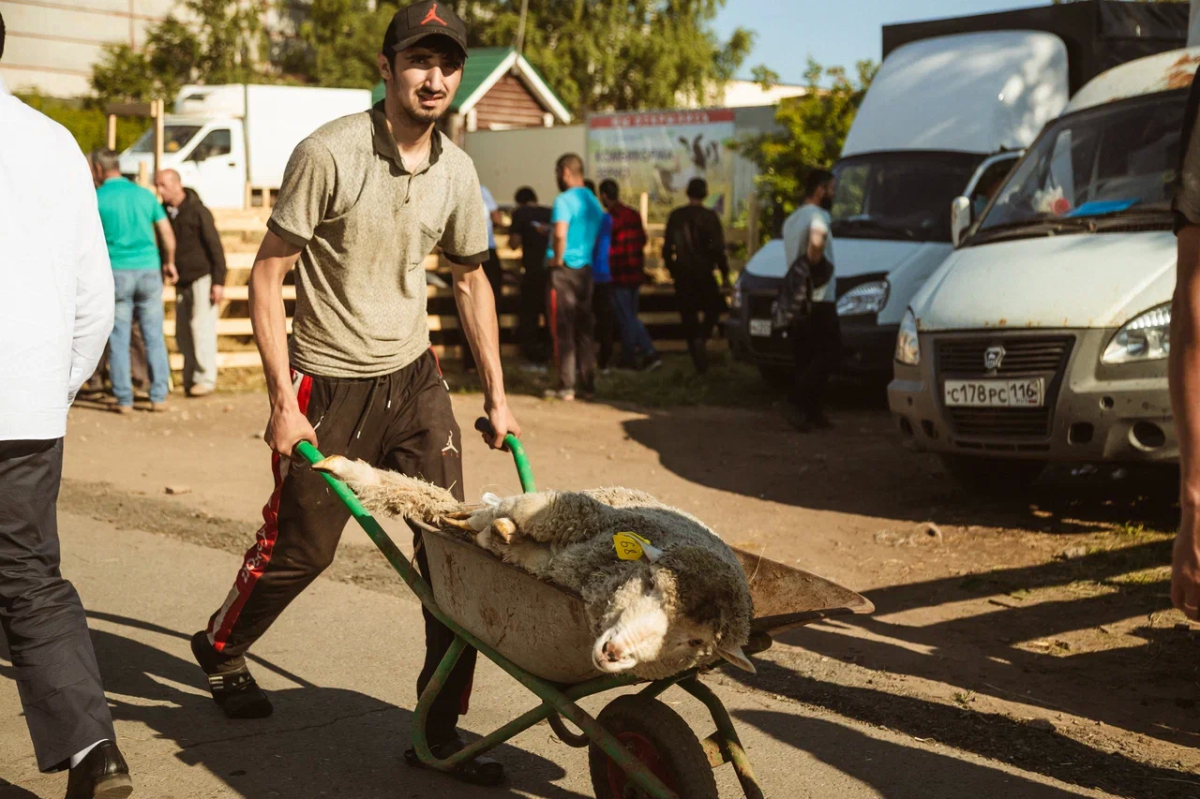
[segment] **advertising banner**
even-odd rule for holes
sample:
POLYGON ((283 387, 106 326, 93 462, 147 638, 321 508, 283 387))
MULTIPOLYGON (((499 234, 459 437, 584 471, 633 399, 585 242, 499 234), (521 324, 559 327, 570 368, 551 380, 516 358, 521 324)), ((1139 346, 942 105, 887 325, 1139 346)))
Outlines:
POLYGON ((588 174, 598 183, 607 178, 615 179, 621 186, 622 200, 635 207, 642 192, 649 194, 649 216, 651 222, 664 222, 671 209, 687 203, 686 188, 691 179, 699 177, 707 180, 709 193, 706 203, 728 224, 733 213, 734 155, 725 146, 735 135, 735 115, 732 108, 596 115, 588 119, 588 174))

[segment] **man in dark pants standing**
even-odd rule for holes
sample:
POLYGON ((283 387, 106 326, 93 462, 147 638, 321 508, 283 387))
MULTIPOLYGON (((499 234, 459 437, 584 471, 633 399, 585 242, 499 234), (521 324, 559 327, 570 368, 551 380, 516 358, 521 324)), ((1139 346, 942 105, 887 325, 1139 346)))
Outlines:
POLYGON ((561 191, 552 208, 552 240, 547 255, 549 267, 548 313, 558 375, 558 387, 546 392, 546 398, 574 401, 577 377, 581 383, 582 394, 590 396, 594 392, 595 360, 592 261, 604 211, 594 194, 584 187, 583 160, 576 154, 567 154, 559 158, 556 167, 556 178, 561 191))
POLYGON ((514 200, 517 207, 513 210, 509 236, 509 248, 521 250, 523 271, 520 285, 518 334, 519 344, 526 363, 524 367, 545 372, 544 362, 548 356, 548 328, 540 326, 539 321, 546 313, 547 276, 546 271, 546 252, 549 240, 551 208, 538 205, 538 197, 531 187, 522 187, 515 192, 514 200))
MULTIPOLYGON (((88 164, 71 135, 62 127, 10 95, 0 84, 0 254, 0 467, 0 618, 39 769, 46 773, 69 769, 66 799, 122 799, 133 791, 128 768, 115 743, 115 734, 80 598, 71 583, 62 578, 56 513, 68 406, 100 358, 114 321, 114 283, 88 164)), ((0 16, 0 57, 6 32, 0 16)))
MULTIPOLYGON (((350 512, 327 492, 322 476, 293 460, 296 443, 310 441, 328 455, 339 454, 427 480, 463 497, 461 437, 429 338, 423 261, 437 243, 452 264, 457 308, 479 368, 487 415, 496 433, 487 443, 499 448, 506 433, 520 434, 504 395, 494 295, 480 266, 488 257, 486 218, 477 173, 469 157, 434 127, 454 99, 467 55, 465 26, 446 3, 423 1, 400 9, 389 24, 377 62, 387 93, 374 109, 327 123, 299 144, 293 153, 250 278, 251 315, 272 406, 264 441, 272 448, 275 490, 264 509, 264 521, 224 603, 192 640, 192 652, 206 673, 213 698, 230 719, 270 715, 272 706, 247 669, 245 653, 295 597, 331 563, 350 512), (297 296, 291 340, 286 337, 282 282, 295 265, 297 296)), ((455 726, 467 708, 476 652, 466 650, 434 703, 427 725, 428 743, 442 759, 463 748, 455 726)), ((422 692, 455 637, 426 611, 426 660, 416 688, 422 692)), ((501 764, 483 756, 456 769, 453 776, 478 784, 496 784, 504 778, 501 764)), ((428 575, 427 556, 414 529, 414 549, 421 572, 428 575)), ((414 751, 407 751, 407 763, 420 766, 414 751)))
POLYGON ((785 251, 790 267, 780 301, 786 304, 799 286, 808 285, 812 310, 807 314, 793 313, 790 328, 794 354, 795 380, 790 402, 798 412, 789 419, 802 432, 833 427, 824 410, 827 385, 830 377, 839 368, 842 348, 835 300, 834 259, 830 212, 835 190, 835 178, 828 170, 816 169, 808 176, 804 204, 787 218, 783 228, 785 251))
POLYGON ((663 258, 675 284, 676 297, 685 339, 696 370, 700 374, 704 374, 708 367, 706 344, 722 314, 727 308, 713 271, 720 270, 724 285, 730 285, 729 270, 721 221, 717 214, 703 205, 708 193, 706 180, 695 178, 689 182, 686 192, 689 200, 687 205, 676 209, 669 215, 664 238, 663 258))

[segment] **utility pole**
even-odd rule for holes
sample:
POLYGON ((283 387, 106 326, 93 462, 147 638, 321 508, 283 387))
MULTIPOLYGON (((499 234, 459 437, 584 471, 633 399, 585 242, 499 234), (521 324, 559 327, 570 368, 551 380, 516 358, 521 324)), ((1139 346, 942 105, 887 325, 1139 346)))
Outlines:
POLYGON ((518 30, 515 45, 515 49, 519 55, 523 54, 523 42, 527 16, 528 4, 528 0, 522 0, 518 30))

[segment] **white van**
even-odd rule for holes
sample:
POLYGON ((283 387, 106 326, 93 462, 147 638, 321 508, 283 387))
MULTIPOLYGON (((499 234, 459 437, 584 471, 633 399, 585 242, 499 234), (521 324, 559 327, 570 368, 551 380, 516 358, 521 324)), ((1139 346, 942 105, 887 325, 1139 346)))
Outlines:
MULTIPOLYGON (((278 191, 287 161, 297 144, 320 126, 339 117, 371 108, 371 94, 369 90, 260 85, 218 85, 210 86, 185 86, 177 95, 172 114, 164 120, 163 167, 179 171, 183 185, 195 189, 207 206, 214 208, 243 208, 255 196, 263 205, 270 204, 270 193, 278 191)), ((148 171, 153 171, 153 127, 120 155, 120 170, 124 176, 135 179, 144 162, 148 171)))
MULTIPOLYGON (((938 37, 904 45, 888 56, 870 87, 848 135, 834 172, 838 180, 833 210, 838 305, 844 348, 844 372, 888 381, 897 327, 914 293, 951 252, 949 202, 959 195, 971 195, 980 211, 987 203, 989 189, 998 185, 1043 125, 1059 114, 1069 98, 1067 52, 1061 40, 1052 34, 1027 31, 995 31, 938 37)), ((782 258, 748 264, 739 283, 729 330, 736 355, 757 363, 769 379, 791 366, 791 349, 781 332, 771 330, 768 311, 788 266, 782 258)))
POLYGON ((1166 361, 1176 256, 1169 192, 1176 175, 1187 90, 1200 60, 1200 47, 1145 57, 1110 70, 1089 82, 1031 146, 979 220, 968 225, 965 197, 955 200, 959 246, 915 296, 901 323, 895 351, 895 378, 889 388, 889 404, 904 436, 919 448, 943 454, 952 475, 969 484, 1000 484, 1034 480, 1048 461, 1115 462, 1170 462, 1179 456, 1168 396, 1166 361))

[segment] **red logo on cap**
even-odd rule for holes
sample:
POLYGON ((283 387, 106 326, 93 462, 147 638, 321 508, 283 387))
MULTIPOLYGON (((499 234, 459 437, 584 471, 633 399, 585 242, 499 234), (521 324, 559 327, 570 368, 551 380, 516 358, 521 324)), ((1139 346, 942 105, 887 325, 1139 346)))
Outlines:
POLYGON ((437 15, 437 3, 434 3, 420 24, 423 26, 428 24, 431 22, 436 22, 443 26, 447 26, 447 23, 437 15))

